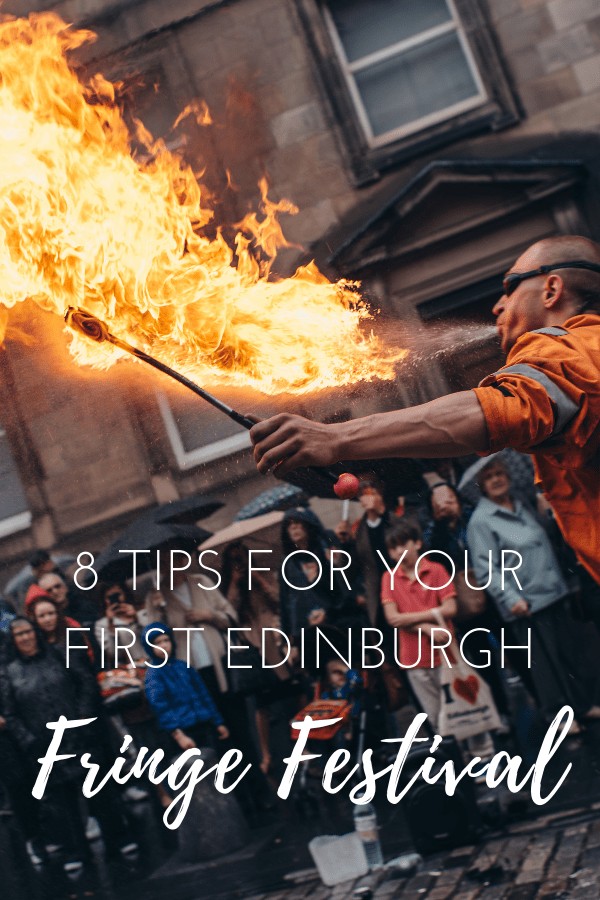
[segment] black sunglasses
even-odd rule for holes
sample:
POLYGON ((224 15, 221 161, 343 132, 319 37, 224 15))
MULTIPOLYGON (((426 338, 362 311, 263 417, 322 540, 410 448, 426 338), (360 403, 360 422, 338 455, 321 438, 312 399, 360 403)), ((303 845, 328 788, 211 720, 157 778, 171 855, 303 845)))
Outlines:
POLYGON ((582 260, 574 260, 576 261, 566 262, 548 265, 544 265, 535 270, 528 271, 523 273, 510 273, 505 276, 502 281, 504 292, 507 297, 511 295, 521 282, 527 279, 552 272, 554 270, 564 268, 573 268, 584 269, 600 273, 600 264, 590 262, 582 260))

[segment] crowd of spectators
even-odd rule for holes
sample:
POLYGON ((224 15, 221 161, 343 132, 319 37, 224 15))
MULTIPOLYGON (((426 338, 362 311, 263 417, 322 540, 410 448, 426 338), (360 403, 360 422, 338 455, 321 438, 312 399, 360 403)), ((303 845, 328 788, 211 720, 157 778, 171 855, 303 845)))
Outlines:
MULTIPOLYGON (((291 555, 285 579, 258 572, 248 590, 248 548, 240 540, 228 545, 220 555, 221 585, 216 591, 206 573, 175 571, 173 584, 139 594, 120 581, 103 582, 89 592, 78 589, 67 574, 66 561, 40 550, 30 559, 31 577, 22 583, 20 593, 0 603, 0 782, 28 841, 31 856, 41 862, 59 851, 66 871, 86 865, 91 820, 98 823, 108 855, 133 857, 137 851, 127 804, 146 797, 159 814, 172 800, 166 790, 141 783, 127 792, 110 786, 83 805, 78 758, 86 751, 101 765, 116 755, 124 734, 131 734, 135 746, 163 750, 167 760, 192 747, 239 748, 253 768, 236 793, 243 815, 252 823, 274 814, 272 721, 275 709, 292 718, 314 696, 351 698, 355 708, 369 695, 372 733, 397 737, 395 712, 408 704, 426 712, 435 732, 440 709, 443 654, 431 651, 432 629, 446 626, 455 646, 467 631, 462 652, 476 663, 487 654, 491 664, 478 670, 488 684, 502 727, 469 743, 469 749, 486 759, 513 728, 506 684, 518 678, 548 724, 565 703, 576 711, 571 731, 576 736, 590 719, 600 718, 595 693, 595 675, 580 652, 581 624, 576 618, 586 606, 576 565, 553 525, 552 512, 536 494, 529 460, 509 450, 476 463, 465 473, 461 461, 446 461, 424 475, 423 490, 413 497, 398 497, 373 476, 363 476, 358 499, 362 514, 328 531, 313 510, 302 506, 284 512, 278 549, 283 557, 291 555), (334 648, 337 637, 369 627, 381 630, 385 664, 362 674, 343 665, 334 650, 318 666, 310 656, 299 666, 301 634, 322 628, 334 648), (30 798, 39 758, 50 741, 46 723, 60 716, 95 719, 94 725, 68 733, 61 749, 77 756, 56 766, 40 804, 30 798), (227 667, 226 633, 233 626, 245 627, 244 642, 275 668, 238 676, 227 667), (134 672, 114 658, 114 632, 118 627, 128 627, 135 638, 128 649, 136 665, 134 672), (352 559, 346 577, 319 578, 334 548, 346 550, 352 559), (73 654, 68 669, 65 662, 67 628, 87 627, 86 652, 73 654), (520 551, 519 581, 500 577, 503 551, 520 551), (526 646, 531 629, 531 666, 525 650, 508 651, 503 668, 498 650, 502 628, 508 645, 526 646), (420 577, 434 589, 425 588, 415 576, 414 563, 424 551, 430 551, 420 577), (271 629, 263 642, 264 629, 280 628, 293 644, 291 654, 271 629), (175 636, 173 629, 195 627, 188 642, 175 636), (145 662, 158 659, 165 665, 146 669, 145 662)), ((344 740, 353 741, 351 725, 343 731, 344 740)))

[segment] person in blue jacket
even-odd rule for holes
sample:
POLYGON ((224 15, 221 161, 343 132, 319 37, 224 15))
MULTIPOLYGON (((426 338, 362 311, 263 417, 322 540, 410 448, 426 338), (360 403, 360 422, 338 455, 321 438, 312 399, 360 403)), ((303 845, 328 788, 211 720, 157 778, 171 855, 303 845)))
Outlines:
POLYGON ((162 622, 153 622, 145 627, 142 634, 142 643, 153 667, 148 666, 145 682, 146 697, 155 715, 160 729, 170 734, 181 750, 192 749, 196 747, 215 747, 215 735, 220 740, 228 740, 229 732, 209 692, 197 671, 175 656, 175 642, 172 630, 162 622))

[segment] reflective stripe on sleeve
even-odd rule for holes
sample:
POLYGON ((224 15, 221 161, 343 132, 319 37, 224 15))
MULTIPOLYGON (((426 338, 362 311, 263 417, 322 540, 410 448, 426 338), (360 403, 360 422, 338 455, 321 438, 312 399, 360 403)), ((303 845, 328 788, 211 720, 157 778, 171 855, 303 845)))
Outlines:
POLYGON ((569 334, 568 330, 560 326, 550 326, 534 330, 533 334, 534 333, 539 334, 544 334, 554 336, 563 336, 569 334))
POLYGON ((555 407, 555 420, 552 435, 556 435, 563 431, 579 410, 578 405, 550 378, 544 373, 534 367, 524 364, 516 364, 503 369, 493 374, 497 376, 507 374, 515 374, 524 376, 536 382, 542 386, 555 407))

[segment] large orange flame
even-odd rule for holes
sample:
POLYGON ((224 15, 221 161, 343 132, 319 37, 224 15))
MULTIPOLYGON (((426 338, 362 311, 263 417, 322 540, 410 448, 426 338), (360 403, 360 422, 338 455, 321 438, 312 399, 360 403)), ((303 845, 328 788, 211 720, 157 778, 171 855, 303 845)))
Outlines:
MULTIPOLYGON (((252 386, 266 393, 303 392, 361 380, 393 378, 395 365, 405 351, 386 349, 364 325, 372 314, 348 282, 330 283, 313 264, 298 269, 291 279, 269 279, 270 264, 279 247, 287 245, 277 220, 278 213, 298 211, 289 202, 271 203, 263 182, 261 211, 240 222, 234 250, 219 232, 211 239, 203 232, 213 213, 203 205, 201 188, 189 167, 138 124, 135 139, 151 149, 150 161, 137 159, 131 149, 132 139, 115 99, 115 86, 99 75, 80 81, 67 62, 67 53, 94 37, 90 32, 72 29, 52 12, 4 21, 0 26, 0 301, 7 309, 28 298, 61 317, 68 306, 85 308, 105 321, 112 332, 199 381, 252 386)), ((97 345, 76 334, 70 334, 70 349, 77 363, 107 368, 123 353, 108 345, 97 345)), ((190 108, 198 121, 211 122, 207 109, 201 103, 190 108)))

